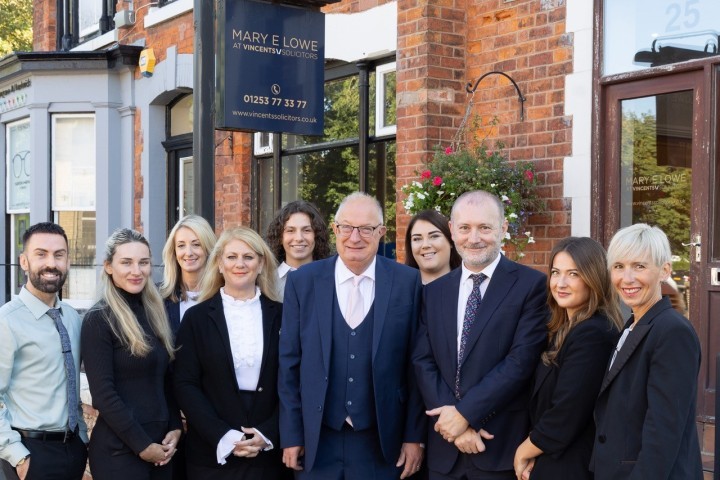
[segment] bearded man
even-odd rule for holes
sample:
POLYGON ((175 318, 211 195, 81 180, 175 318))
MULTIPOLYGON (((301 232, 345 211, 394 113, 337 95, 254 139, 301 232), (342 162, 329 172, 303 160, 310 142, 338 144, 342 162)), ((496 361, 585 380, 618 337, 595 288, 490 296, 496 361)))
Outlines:
POLYGON ((29 279, 18 295, 0 309, 0 468, 6 479, 35 479, 80 480, 85 470, 88 436, 79 400, 80 340, 81 320, 76 311, 57 297, 66 279, 69 266, 68 238, 61 226, 45 222, 31 226, 23 236, 23 249, 19 263, 29 279))

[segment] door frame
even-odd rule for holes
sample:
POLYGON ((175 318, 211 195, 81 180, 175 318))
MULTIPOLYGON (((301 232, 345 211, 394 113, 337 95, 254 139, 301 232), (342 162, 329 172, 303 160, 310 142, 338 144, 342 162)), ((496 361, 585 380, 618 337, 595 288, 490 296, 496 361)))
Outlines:
POLYGON ((720 138, 717 122, 718 103, 717 81, 720 58, 668 68, 655 68, 629 75, 617 75, 602 79, 596 83, 595 103, 592 160, 593 164, 592 213, 591 234, 606 246, 620 225, 620 150, 621 146, 620 101, 623 100, 693 89, 692 164, 693 203, 691 207, 691 238, 701 235, 701 262, 692 261, 695 252, 691 250, 689 310, 690 319, 700 339, 702 351, 702 364, 698 380, 697 420, 714 422, 715 392, 715 359, 720 341, 715 333, 720 325, 711 328, 710 319, 711 290, 720 292, 720 287, 710 287, 709 275, 711 260, 712 205, 716 204, 720 189, 711 190, 717 167, 717 143, 720 138))

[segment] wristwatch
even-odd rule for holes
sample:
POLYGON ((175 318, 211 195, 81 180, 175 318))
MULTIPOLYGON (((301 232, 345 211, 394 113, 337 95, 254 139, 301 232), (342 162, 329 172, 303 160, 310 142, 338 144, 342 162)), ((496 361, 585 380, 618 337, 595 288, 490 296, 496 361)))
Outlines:
POLYGON ((15 468, 17 468, 23 465, 30 456, 31 455, 26 455, 26 456, 19 460, 16 465, 15 468))

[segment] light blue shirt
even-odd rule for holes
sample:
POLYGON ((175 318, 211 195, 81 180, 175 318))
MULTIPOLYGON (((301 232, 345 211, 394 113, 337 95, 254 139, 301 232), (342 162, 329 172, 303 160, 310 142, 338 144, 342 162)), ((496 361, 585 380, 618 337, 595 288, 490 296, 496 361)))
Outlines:
MULTIPOLYGON (((6 460, 13 466, 30 453, 21 442, 20 436, 12 427, 29 430, 54 431, 65 431, 68 420, 66 376, 60 338, 54 322, 46 313, 51 308, 23 287, 19 295, 0 308, 0 459, 6 460)), ((80 342, 81 320, 77 312, 65 302, 56 301, 56 307, 61 309, 62 319, 70 338, 76 373, 79 399, 80 373, 80 342)), ((83 418, 81 405, 77 404, 81 439, 87 444, 87 428, 83 418)))

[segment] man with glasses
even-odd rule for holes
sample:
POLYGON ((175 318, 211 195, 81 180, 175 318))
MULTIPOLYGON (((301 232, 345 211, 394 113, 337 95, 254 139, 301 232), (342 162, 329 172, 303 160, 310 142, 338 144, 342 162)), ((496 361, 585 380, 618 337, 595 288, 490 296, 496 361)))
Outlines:
POLYGON ((410 354, 416 330, 421 285, 418 271, 377 255, 379 243, 386 230, 383 224, 382 209, 377 200, 363 193, 353 193, 342 201, 335 216, 336 256, 311 263, 289 274, 286 287, 280 345, 280 369, 279 378, 281 443, 284 463, 296 471, 297 479, 393 479, 409 477, 419 469, 422 460, 426 421, 410 363, 410 354))
POLYGON ((60 301, 57 295, 66 280, 69 266, 67 237, 61 226, 46 222, 31 226, 23 236, 23 250, 19 263, 29 279, 18 295, 0 309, 0 470, 6 479, 38 479, 79 480, 84 476, 87 454, 86 445, 88 438, 79 398, 80 333, 81 321, 76 311, 66 303, 60 301))

